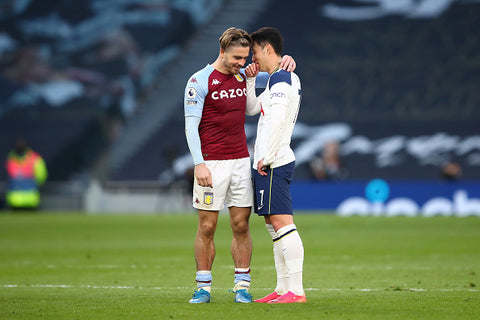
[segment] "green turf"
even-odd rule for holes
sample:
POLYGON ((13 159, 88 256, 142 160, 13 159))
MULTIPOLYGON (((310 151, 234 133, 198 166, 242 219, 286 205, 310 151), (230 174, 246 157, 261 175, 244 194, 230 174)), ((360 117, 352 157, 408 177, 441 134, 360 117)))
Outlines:
MULTIPOLYGON (((305 249, 304 282, 309 303, 291 305, 235 304, 230 289, 233 282, 233 269, 230 248, 231 233, 227 216, 221 216, 216 237, 217 254, 213 271, 214 282, 213 303, 204 305, 191 305, 187 303, 194 289, 194 273, 193 242, 196 229, 196 216, 192 214, 147 216, 141 215, 91 216, 79 214, 22 214, 0 213, 0 318, 5 319, 288 319, 480 319, 480 221, 479 217, 391 218, 359 217, 343 218, 331 215, 298 214, 295 218, 305 249)), ((252 292, 256 299, 270 292, 275 283, 271 241, 261 218, 252 215, 251 225, 254 248, 252 263, 252 292)))

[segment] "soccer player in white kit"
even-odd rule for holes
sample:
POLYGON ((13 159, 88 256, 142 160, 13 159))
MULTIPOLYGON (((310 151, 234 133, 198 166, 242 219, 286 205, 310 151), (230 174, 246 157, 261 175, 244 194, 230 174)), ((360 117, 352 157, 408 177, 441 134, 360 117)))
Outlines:
MULTIPOLYGON (((233 237, 231 245, 231 251, 235 266, 235 275, 234 282, 235 302, 248 303, 252 301, 252 297, 248 292, 250 284, 250 265, 252 245, 249 229, 249 220, 253 198, 250 163, 244 128, 245 114, 250 112, 246 109, 246 82, 243 67, 250 53, 251 39, 246 31, 236 28, 228 28, 220 38, 220 52, 215 62, 204 67, 189 78, 185 90, 184 102, 186 135, 187 141, 195 166, 195 177, 193 195, 193 205, 198 211, 199 218, 198 229, 194 245, 197 270, 196 275, 197 289, 189 303, 209 303, 211 299, 212 274, 211 270, 215 254, 214 235, 217 225, 219 211, 226 205, 229 209, 233 237)), ((285 60, 285 68, 294 68, 295 62, 288 56, 285 60)), ((266 80, 269 74, 264 74, 266 80)))
POLYGON ((293 220, 293 211, 290 190, 290 183, 293 178, 295 163, 295 157, 290 145, 292 133, 296 122, 300 104, 301 92, 300 80, 296 74, 287 72, 279 68, 280 58, 283 46, 283 37, 277 29, 271 28, 262 28, 251 34, 253 42, 252 50, 253 54, 253 63, 246 68, 247 82, 247 108, 260 112, 255 145, 253 166, 254 172, 255 201, 254 206, 256 213, 265 218, 266 226, 273 240, 274 258, 277 275, 277 285, 275 290, 268 295, 254 301, 262 303, 303 303, 307 301, 303 287, 302 278, 304 254, 303 244, 293 220), (269 72, 270 76, 265 91, 257 98, 254 89, 255 77, 259 71, 269 72))

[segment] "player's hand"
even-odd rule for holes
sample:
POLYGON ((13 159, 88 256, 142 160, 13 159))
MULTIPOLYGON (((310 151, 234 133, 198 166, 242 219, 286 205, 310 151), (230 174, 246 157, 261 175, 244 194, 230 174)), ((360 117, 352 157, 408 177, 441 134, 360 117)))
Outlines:
POLYGON ((199 185, 203 187, 213 187, 212 182, 212 178, 211 173, 207 166, 206 167, 205 163, 202 163, 197 165, 196 164, 194 172, 196 180, 199 185))
POLYGON ((263 159, 259 161, 257 165, 257 170, 260 175, 265 176, 267 175, 267 172, 264 171, 268 168, 264 166, 263 159))
POLYGON ((293 72, 296 68, 296 64, 294 60, 291 56, 287 55, 284 55, 281 60, 280 63, 280 68, 289 72, 293 72))
POLYGON ((259 72, 259 65, 256 63, 250 63, 245 69, 245 73, 247 77, 256 77, 259 72))

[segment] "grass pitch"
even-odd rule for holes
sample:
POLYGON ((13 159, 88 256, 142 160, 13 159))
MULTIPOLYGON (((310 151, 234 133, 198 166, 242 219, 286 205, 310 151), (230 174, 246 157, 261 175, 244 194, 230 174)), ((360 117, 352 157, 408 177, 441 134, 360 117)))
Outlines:
MULTIPOLYGON (((233 265, 230 253, 231 232, 227 216, 221 216, 215 240, 217 253, 212 272, 214 281, 213 304, 193 305, 187 303, 194 290, 195 266, 193 248, 197 219, 195 214, 146 216, 142 215, 90 216, 82 214, 38 214, 0 213, 0 318, 5 319, 290 319, 480 319, 480 221, 478 217, 393 218, 355 217, 343 218, 331 215, 297 214, 295 220, 305 246, 304 282, 308 303, 291 305, 235 304, 229 290, 233 284, 233 265)), ((270 292, 276 284, 271 241, 261 218, 252 214, 251 227, 254 249, 252 263, 252 294, 258 298, 270 292)))

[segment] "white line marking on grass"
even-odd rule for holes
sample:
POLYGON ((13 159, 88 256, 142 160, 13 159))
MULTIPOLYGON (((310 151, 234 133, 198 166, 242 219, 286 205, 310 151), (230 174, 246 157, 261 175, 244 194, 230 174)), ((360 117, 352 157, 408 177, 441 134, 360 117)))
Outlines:
MULTIPOLYGON (((4 288, 70 288, 107 289, 125 289, 148 290, 184 290, 195 289, 192 287, 152 287, 130 286, 111 286, 89 285, 69 285, 61 284, 57 285, 47 284, 34 284, 30 285, 22 284, 5 284, 0 286, 4 288)), ((476 289, 436 289, 414 288, 399 289, 377 288, 305 288, 304 291, 351 291, 368 292, 391 291, 400 291, 423 292, 429 291, 434 292, 456 292, 461 291, 476 292, 480 291, 476 289)), ((214 290, 227 290, 231 288, 214 288, 214 290)), ((268 290, 271 288, 256 288, 255 289, 268 290)))
POLYGON ((130 286, 110 286, 88 285, 55 285, 45 284, 23 285, 24 284, 18 285, 14 285, 8 284, 10 285, 1 285, 5 288, 78 288, 101 289, 128 289, 149 290, 147 289, 156 290, 163 290, 186 289, 190 289, 190 287, 152 287, 130 286))
MULTIPOLYGON (((46 267, 50 269, 64 268, 75 269, 131 269, 144 268, 142 269, 153 268, 151 267, 153 266, 141 265, 140 266, 134 265, 47 265, 46 267)), ((157 265, 155 266, 152 267, 158 269, 163 267, 162 266, 157 265)))

